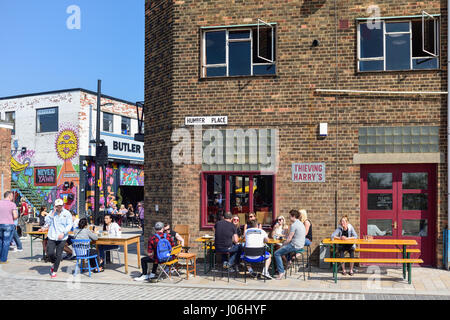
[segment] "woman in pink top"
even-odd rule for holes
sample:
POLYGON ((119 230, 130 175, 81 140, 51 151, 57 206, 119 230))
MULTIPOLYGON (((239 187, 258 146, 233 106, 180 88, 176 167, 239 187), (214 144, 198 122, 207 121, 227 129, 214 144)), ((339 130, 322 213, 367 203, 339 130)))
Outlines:
POLYGON ((4 199, 0 201, 0 264, 3 264, 7 262, 9 247, 13 234, 15 226, 13 221, 18 218, 17 207, 13 201, 14 195, 12 192, 8 191, 4 195, 4 199))

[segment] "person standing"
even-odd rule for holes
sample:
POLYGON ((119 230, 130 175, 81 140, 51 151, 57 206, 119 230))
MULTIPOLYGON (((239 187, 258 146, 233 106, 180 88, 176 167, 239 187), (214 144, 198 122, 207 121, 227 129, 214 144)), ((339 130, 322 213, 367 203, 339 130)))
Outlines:
POLYGON ((28 221, 28 215, 29 211, 28 206, 24 198, 22 198, 20 199, 21 203, 20 207, 19 218, 18 223, 20 231, 19 234, 22 239, 25 239, 23 232, 24 233, 26 229, 26 224, 28 221))
POLYGON ((12 242, 16 243, 15 244, 15 248, 14 246, 13 252, 19 252, 23 251, 23 248, 22 243, 18 234, 17 229, 18 223, 18 219, 15 219, 14 222, 14 226, 15 226, 13 231, 12 242))
POLYGON ((18 214, 16 206, 13 200, 14 196, 11 191, 6 191, 4 194, 4 199, 0 201, 0 264, 4 264, 8 262, 7 261, 9 251, 9 247, 13 234, 15 227, 14 220, 18 219, 18 214))
POLYGON ((144 235, 144 207, 142 202, 139 202, 138 207, 138 216, 139 214, 140 223, 142 230, 142 235, 144 235))
POLYGON ((73 225, 73 222, 71 213, 63 207, 64 203, 62 199, 57 199, 55 202, 55 207, 50 214, 46 216, 44 228, 48 228, 48 234, 47 253, 50 261, 53 265, 50 270, 51 278, 55 278, 62 258, 62 253, 68 238, 68 233, 71 229, 73 225))
POLYGON ((289 212, 290 216, 290 221, 292 222, 288 236, 287 240, 284 242, 283 246, 274 253, 276 263, 279 274, 277 280, 281 280, 283 278, 285 270, 283 265, 282 256, 294 253, 299 250, 303 248, 305 243, 305 237, 306 233, 304 225, 299 221, 300 213, 296 210, 292 210, 289 212))

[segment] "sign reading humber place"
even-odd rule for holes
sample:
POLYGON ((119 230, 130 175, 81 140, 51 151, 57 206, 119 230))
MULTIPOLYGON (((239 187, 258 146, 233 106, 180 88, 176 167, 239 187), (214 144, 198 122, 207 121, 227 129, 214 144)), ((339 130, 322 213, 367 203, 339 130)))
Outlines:
POLYGON ((185 125, 226 125, 228 122, 228 117, 226 116, 207 116, 201 117, 203 116, 199 116, 195 117, 185 117, 185 125))
POLYGON ((325 182, 325 163, 292 163, 292 182, 325 182))
POLYGON ((108 147, 108 158, 122 159, 129 160, 140 161, 144 161, 144 143, 142 142, 136 141, 130 136, 121 135, 103 132, 101 132, 101 139, 103 139, 108 147))

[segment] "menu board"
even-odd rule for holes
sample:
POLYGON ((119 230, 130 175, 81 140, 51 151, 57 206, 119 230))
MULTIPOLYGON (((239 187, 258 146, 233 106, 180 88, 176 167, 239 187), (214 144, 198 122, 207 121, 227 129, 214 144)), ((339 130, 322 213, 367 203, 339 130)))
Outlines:
POLYGON ((57 167, 35 167, 34 170, 34 178, 35 186, 56 186, 57 174, 57 167))

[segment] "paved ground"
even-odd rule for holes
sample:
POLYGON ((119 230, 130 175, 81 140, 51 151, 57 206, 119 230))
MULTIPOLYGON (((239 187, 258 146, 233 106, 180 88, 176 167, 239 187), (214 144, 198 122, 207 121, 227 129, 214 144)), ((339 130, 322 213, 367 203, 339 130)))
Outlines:
MULTIPOLYGON (((360 268, 353 277, 340 275, 337 285, 333 282, 331 270, 314 268, 309 278, 305 282, 301 273, 295 273, 280 281, 272 280, 265 283, 261 280, 248 279, 246 284, 242 275, 228 283, 226 277, 213 279, 211 274, 203 275, 203 265, 199 263, 197 277, 191 277, 187 281, 183 272, 181 280, 172 281, 167 280, 157 283, 140 283, 133 281, 133 277, 138 276, 136 246, 130 247, 129 274, 124 274, 124 267, 115 259, 113 264, 107 265, 106 271, 89 278, 86 273, 73 278, 72 273, 75 261, 63 260, 57 279, 50 279, 49 274, 50 264, 39 260, 42 250, 40 241, 33 242, 33 256, 30 260, 30 239, 23 241, 24 252, 10 252, 8 264, 0 266, 0 299, 21 299, 24 291, 37 294, 44 299, 97 299, 107 294, 107 299, 134 299, 165 299, 185 300, 210 299, 215 300, 228 299, 237 300, 248 299, 263 300, 268 298, 276 300, 335 300, 351 300, 450 299, 450 271, 430 268, 413 268, 413 282, 411 286, 402 277, 402 270, 398 268, 360 268)), ((138 233, 137 229, 123 231, 129 233, 138 233)), ((144 254, 146 246, 142 244, 141 249, 144 254)), ((124 260, 121 253, 121 264, 124 260)))

